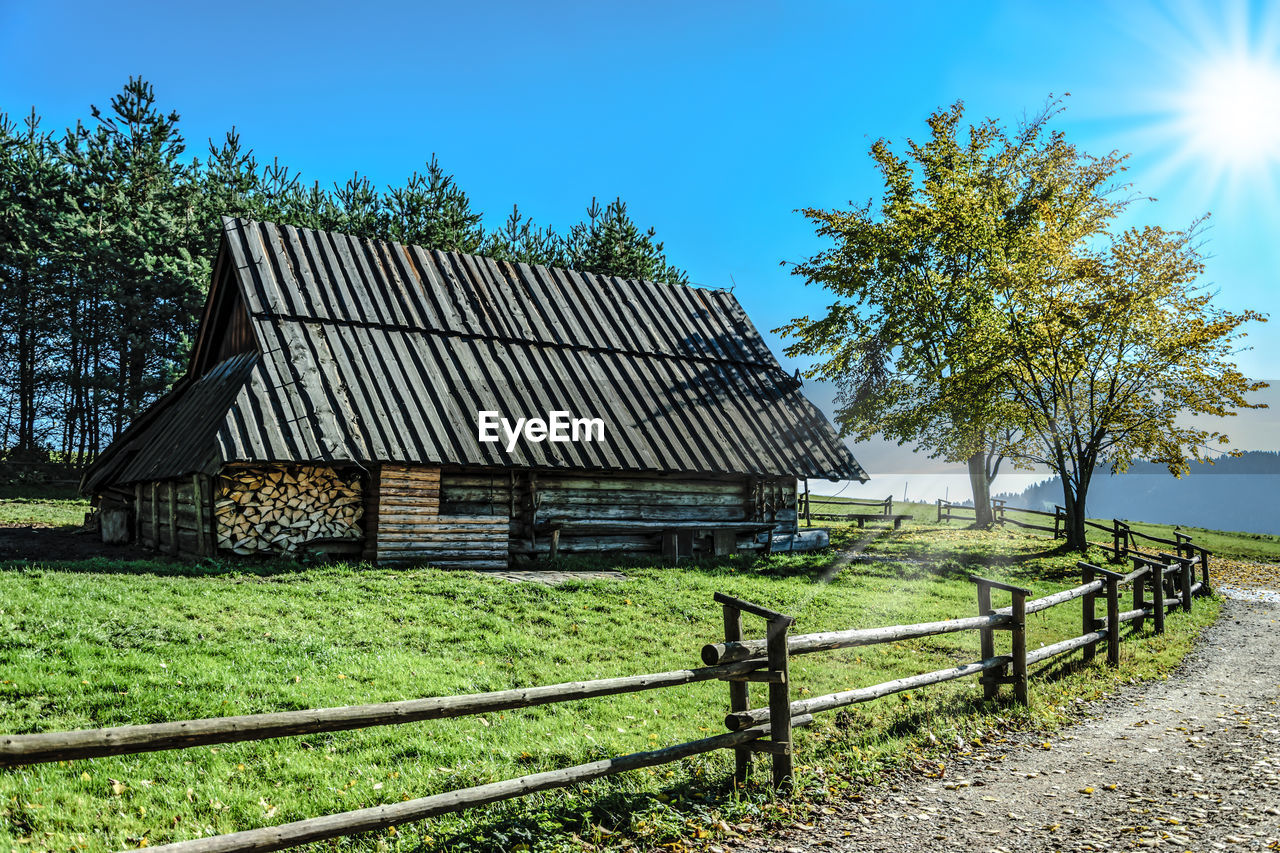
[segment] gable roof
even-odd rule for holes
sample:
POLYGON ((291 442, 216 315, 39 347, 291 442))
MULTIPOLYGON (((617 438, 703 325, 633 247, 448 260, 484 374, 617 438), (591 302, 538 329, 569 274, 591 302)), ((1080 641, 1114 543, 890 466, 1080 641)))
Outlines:
POLYGON ((86 474, 85 489, 215 470, 226 462, 386 462, 709 474, 724 473, 866 479, 864 472, 820 412, 799 392, 799 382, 784 372, 735 298, 726 291, 608 277, 437 251, 332 233, 228 218, 210 297, 187 377, 122 435, 86 474), (513 451, 477 438, 477 412, 495 411, 512 420, 566 410, 574 417, 600 417, 606 425, 604 442, 519 442, 513 451), (233 310, 247 314, 257 350, 212 363, 233 310))

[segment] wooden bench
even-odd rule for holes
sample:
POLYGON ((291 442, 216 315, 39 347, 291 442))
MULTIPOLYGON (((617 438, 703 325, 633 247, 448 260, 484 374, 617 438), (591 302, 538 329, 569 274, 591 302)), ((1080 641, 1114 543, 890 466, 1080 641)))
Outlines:
POLYGON ((560 532, 610 534, 654 534, 662 537, 662 553, 666 557, 692 556, 694 539, 712 536, 712 553, 717 557, 737 552, 736 539, 739 534, 756 534, 773 531, 777 524, 771 522, 697 521, 626 521, 551 519, 538 525, 537 529, 550 534, 550 559, 558 557, 560 532))

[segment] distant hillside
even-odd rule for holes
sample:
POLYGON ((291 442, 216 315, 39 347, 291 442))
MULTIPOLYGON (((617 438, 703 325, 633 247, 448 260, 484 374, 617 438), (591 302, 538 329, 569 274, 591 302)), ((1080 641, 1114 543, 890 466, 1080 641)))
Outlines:
MULTIPOLYGON (((1215 464, 1193 464, 1189 474, 1180 479, 1172 477, 1162 466, 1144 462, 1136 464, 1126 473, 1115 476, 1101 472, 1095 475, 1087 496, 1087 513, 1094 518, 1117 518, 1155 523, 1189 525, 1216 529, 1276 534, 1280 533, 1280 453, 1251 451, 1239 457, 1218 459, 1215 464)), ((1060 480, 1055 477, 1032 486, 1020 493, 997 495, 1013 506, 1050 510, 1063 501, 1060 480)))

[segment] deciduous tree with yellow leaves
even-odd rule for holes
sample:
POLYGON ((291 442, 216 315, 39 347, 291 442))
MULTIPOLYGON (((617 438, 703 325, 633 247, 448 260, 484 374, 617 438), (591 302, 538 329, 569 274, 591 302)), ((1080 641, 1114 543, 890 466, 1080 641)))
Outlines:
POLYGON ((807 375, 836 383, 841 430, 860 440, 879 434, 968 465, 979 525, 990 523, 990 484, 1005 458, 1021 465, 1044 464, 1061 476, 1069 519, 1068 544, 1082 548, 1088 479, 1099 464, 1123 470, 1135 457, 1164 462, 1175 475, 1222 434, 1188 425, 1188 415, 1224 415, 1248 404, 1245 394, 1262 386, 1245 378, 1231 360, 1246 321, 1265 319, 1254 312, 1231 313, 1215 309, 1199 278, 1203 270, 1194 227, 1178 233, 1151 228, 1112 233, 1112 223, 1129 202, 1116 178, 1123 169, 1123 155, 1089 156, 1048 126, 1060 107, 1052 100, 1045 110, 1012 132, 991 119, 964 128, 962 103, 930 116, 928 140, 909 143, 902 157, 883 139, 870 150, 886 186, 881 202, 847 210, 804 210, 831 246, 793 269, 838 297, 822 318, 800 317, 777 331, 795 338, 787 354, 818 358, 807 375))

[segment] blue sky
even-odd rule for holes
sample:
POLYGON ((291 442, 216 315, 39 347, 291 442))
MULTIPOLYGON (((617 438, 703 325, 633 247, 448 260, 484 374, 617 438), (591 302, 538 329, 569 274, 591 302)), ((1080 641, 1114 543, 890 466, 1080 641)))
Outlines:
MULTIPOLYGON (((87 115, 90 102, 104 105, 132 73, 153 81, 163 107, 178 110, 192 150, 234 125, 262 160, 276 156, 311 179, 344 180, 355 169, 381 184, 400 181, 435 153, 496 225, 516 202, 539 222, 564 227, 580 218, 592 196, 625 198, 638 222, 656 227, 672 259, 705 286, 731 286, 762 331, 825 305, 822 292, 802 287, 778 262, 801 260, 821 246, 795 208, 864 202, 879 189, 866 150, 873 140, 920 134, 929 111, 964 98, 972 115, 1016 119, 1041 107, 1050 94, 1071 93, 1058 126, 1088 151, 1130 151, 1130 181, 1158 202, 1134 205, 1130 220, 1179 227, 1211 211, 1209 275, 1223 306, 1279 313, 1276 183, 1280 129, 1251 130, 1242 115, 1268 105, 1280 52, 1280 13, 1261 4, 1028 3, 367 3, 254 3, 0 2, 0 109, 21 114, 33 104, 55 128, 87 115), (1261 137, 1245 148, 1231 141, 1235 122, 1261 137), (1251 72, 1224 78, 1216 72, 1246 61, 1251 72)), ((1280 377, 1280 342, 1270 326, 1259 326, 1240 362, 1255 377, 1280 377)))

